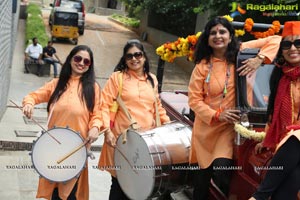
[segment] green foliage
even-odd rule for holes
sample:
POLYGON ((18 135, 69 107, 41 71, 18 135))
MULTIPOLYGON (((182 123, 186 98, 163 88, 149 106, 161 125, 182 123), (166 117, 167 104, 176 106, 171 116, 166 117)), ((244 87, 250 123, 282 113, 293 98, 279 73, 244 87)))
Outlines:
POLYGON ((32 42, 32 38, 35 37, 37 37, 39 42, 43 47, 46 46, 49 39, 49 38, 46 32, 45 25, 42 18, 42 13, 40 7, 36 4, 34 4, 30 3, 27 7, 26 11, 27 15, 26 23, 25 40, 26 43, 25 44, 26 46, 32 42))
POLYGON ((27 14, 31 13, 29 14, 33 15, 42 15, 42 13, 40 7, 36 4, 31 3, 27 6, 26 11, 27 14))
POLYGON ((121 23, 126 25, 132 27, 136 28, 139 27, 140 22, 141 21, 135 18, 132 18, 116 14, 112 14, 114 15, 111 15, 111 18, 115 19, 117 21, 121 22, 121 23))
POLYGON ((125 5, 127 10, 128 16, 129 17, 135 17, 135 18, 139 17, 139 13, 143 8, 144 10, 144 4, 144 0, 121 0, 125 5))

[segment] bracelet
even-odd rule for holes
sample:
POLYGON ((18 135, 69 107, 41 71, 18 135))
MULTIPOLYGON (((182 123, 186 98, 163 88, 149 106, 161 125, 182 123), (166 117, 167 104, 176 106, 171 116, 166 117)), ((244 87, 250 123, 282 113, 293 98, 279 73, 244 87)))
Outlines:
POLYGON ((222 111, 222 109, 220 108, 218 108, 217 112, 216 112, 214 117, 216 121, 220 122, 218 121, 220 121, 219 118, 222 111))
POLYGON ((264 62, 265 60, 265 56, 261 54, 257 54, 257 56, 255 56, 264 62))

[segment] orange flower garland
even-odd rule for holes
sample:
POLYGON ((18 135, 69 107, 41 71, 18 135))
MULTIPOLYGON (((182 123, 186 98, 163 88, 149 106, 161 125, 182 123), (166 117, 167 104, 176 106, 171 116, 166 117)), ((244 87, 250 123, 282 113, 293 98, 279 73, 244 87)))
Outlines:
POLYGON ((195 48, 195 46, 199 37, 201 33, 202 32, 199 32, 195 35, 189 35, 188 37, 184 38, 179 37, 175 42, 168 42, 160 46, 156 49, 156 53, 160 56, 162 60, 169 62, 173 62, 175 58, 179 57, 186 56, 189 61, 193 61, 193 56, 195 48))
MULTIPOLYGON (((185 56, 187 56, 188 61, 192 61, 194 60, 193 53, 194 55, 195 46, 199 37, 201 33, 202 32, 199 32, 195 35, 189 35, 188 37, 184 38, 179 37, 175 42, 168 42, 160 46, 156 49, 156 53, 160 56, 162 60, 169 62, 173 62, 175 58, 185 56)), ((245 31, 249 32, 250 34, 254 35, 255 38, 264 38, 279 33, 280 29, 280 22, 278 21, 273 21, 271 26, 267 31, 263 32, 256 32, 252 31, 252 30, 254 23, 253 19, 249 18, 247 18, 244 23, 244 29, 241 29, 235 30, 235 36, 237 37, 245 35, 245 31)), ((233 22, 233 18, 228 15, 226 15, 222 17, 226 18, 229 22, 233 22)))
POLYGON ((254 21, 250 18, 247 18, 245 21, 244 28, 246 31, 253 35, 254 35, 255 38, 263 38, 274 35, 278 33, 279 33, 280 29, 280 22, 277 20, 272 22, 272 25, 267 31, 263 32, 256 32, 252 31, 253 25, 254 25, 254 21))

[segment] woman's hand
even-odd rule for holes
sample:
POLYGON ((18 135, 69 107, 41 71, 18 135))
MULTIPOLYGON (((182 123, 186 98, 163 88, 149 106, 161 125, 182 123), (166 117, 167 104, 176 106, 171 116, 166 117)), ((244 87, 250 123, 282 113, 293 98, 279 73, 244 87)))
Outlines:
POLYGON ((234 123, 240 121, 240 111, 238 110, 224 110, 224 111, 220 113, 219 117, 219 121, 222 122, 234 123))
POLYGON ((26 104, 23 108, 22 111, 25 116, 30 119, 32 118, 33 114, 34 106, 30 104, 26 104))
POLYGON ((105 141, 109 146, 114 147, 116 146, 116 139, 112 131, 109 129, 110 130, 106 131, 105 136, 105 141))
POLYGON ((260 67, 263 62, 263 60, 258 57, 253 57, 255 58, 250 58, 243 61, 242 62, 243 65, 237 69, 237 73, 238 71, 240 76, 244 76, 249 75, 250 78, 256 70, 260 67))
POLYGON ((86 141, 88 141, 89 144, 90 142, 90 144, 94 142, 98 139, 99 133, 99 129, 97 127, 93 127, 89 130, 88 134, 88 138, 87 136, 86 141))
POLYGON ((265 147, 264 148, 262 144, 264 144, 262 142, 258 143, 257 143, 254 149, 256 155, 257 154, 261 154, 264 150, 268 149, 267 150, 269 149, 265 147))

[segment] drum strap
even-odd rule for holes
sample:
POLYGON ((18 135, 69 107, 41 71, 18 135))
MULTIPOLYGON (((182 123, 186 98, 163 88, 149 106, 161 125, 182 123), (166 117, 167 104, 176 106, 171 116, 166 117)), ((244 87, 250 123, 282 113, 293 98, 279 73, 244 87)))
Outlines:
POLYGON ((161 126, 161 123, 158 110, 158 104, 155 91, 153 87, 154 98, 155 102, 155 106, 156 120, 156 125, 157 127, 161 126))
POLYGON ((131 116, 123 101, 119 95, 116 100, 118 104, 124 112, 127 117, 130 121, 130 125, 129 128, 124 130, 122 134, 123 136, 123 143, 126 143, 127 139, 127 135, 126 134, 128 129, 130 128, 134 130, 137 130, 139 127, 137 123, 131 116))

